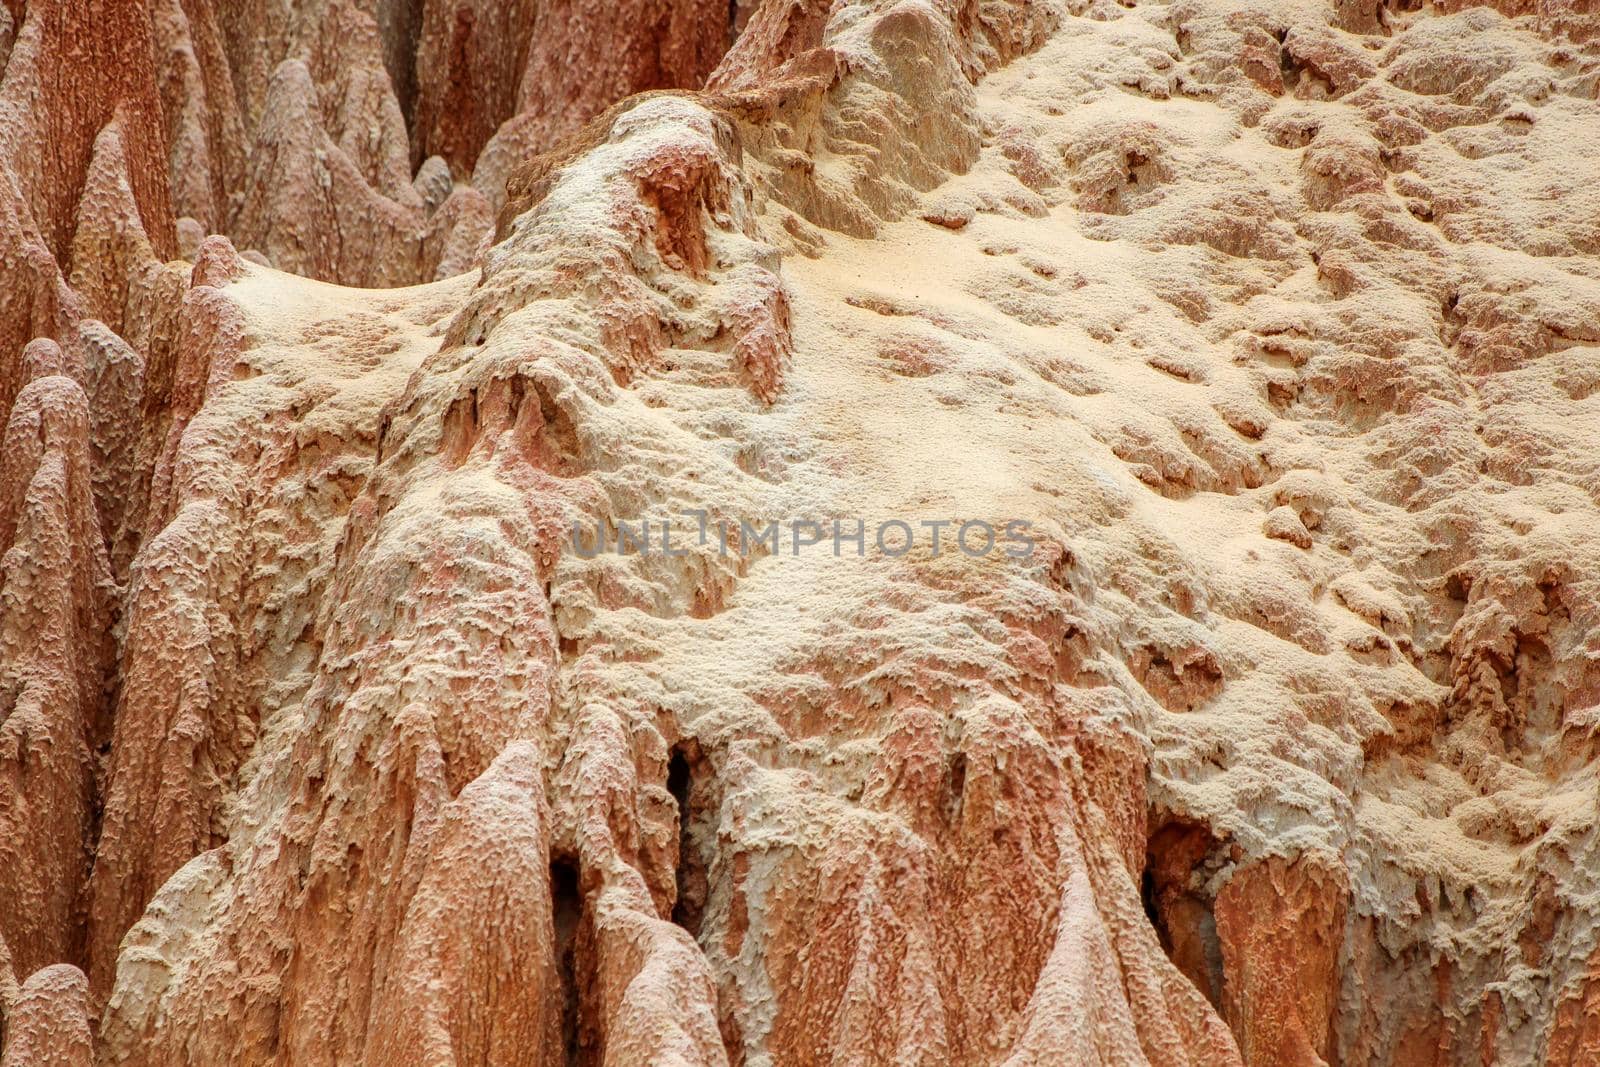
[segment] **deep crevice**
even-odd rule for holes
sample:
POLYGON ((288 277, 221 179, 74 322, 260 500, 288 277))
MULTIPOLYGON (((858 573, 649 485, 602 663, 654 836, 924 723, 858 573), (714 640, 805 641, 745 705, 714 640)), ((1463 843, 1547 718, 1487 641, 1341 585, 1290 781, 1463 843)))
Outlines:
POLYGON ((382 42, 384 63, 409 136, 415 146, 415 107, 418 88, 417 75, 417 60, 421 37, 423 0, 384 0, 377 5, 376 15, 382 42))
POLYGON ((945 795, 944 815, 947 823, 953 825, 959 821, 963 804, 967 769, 967 758, 965 752, 957 752, 950 760, 948 776, 948 788, 945 795))
POLYGON ((1168 958, 1220 1012, 1224 977, 1221 946, 1216 927, 1212 900, 1204 887, 1212 874, 1227 862, 1225 847, 1205 826, 1183 820, 1162 823, 1148 838, 1146 860, 1141 879, 1141 896, 1144 909, 1168 958))
POLYGON ((561 1032, 566 1064, 577 1065, 583 1062, 580 1019, 580 985, 578 980, 577 946, 583 911, 578 862, 570 856, 557 855, 552 857, 550 868, 550 884, 554 933, 554 954, 562 995, 561 1032))
POLYGON ((671 920, 698 939, 708 895, 708 864, 702 849, 696 840, 697 823, 703 822, 705 817, 704 778, 704 760, 693 741, 674 745, 669 761, 667 787, 676 802, 678 811, 678 855, 675 874, 676 891, 671 920))

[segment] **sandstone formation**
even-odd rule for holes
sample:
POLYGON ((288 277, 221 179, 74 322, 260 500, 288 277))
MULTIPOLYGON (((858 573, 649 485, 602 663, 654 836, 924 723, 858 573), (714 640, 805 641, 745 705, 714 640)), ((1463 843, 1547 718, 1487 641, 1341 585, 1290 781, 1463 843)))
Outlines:
POLYGON ((1367 1065, 1582 1065, 1600 1061, 1600 155, 1600 13, 1586 0, 632 0, 608 6, 544 0, 5 0, 0 12, 0 1065, 1367 1065), (967 537, 1019 523, 1027 536, 972 553, 967 537))

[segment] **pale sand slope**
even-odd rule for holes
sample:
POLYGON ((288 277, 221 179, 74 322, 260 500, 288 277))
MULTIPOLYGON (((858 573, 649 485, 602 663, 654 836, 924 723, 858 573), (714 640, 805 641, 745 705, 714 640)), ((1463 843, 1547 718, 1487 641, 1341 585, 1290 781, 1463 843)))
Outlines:
MULTIPOLYGON (((1564 150, 1596 122, 1595 106, 1533 34, 1486 12, 1429 20, 1388 40, 1327 33, 1334 58, 1376 69, 1362 106, 1403 114, 1414 98, 1383 82, 1422 82, 1422 93, 1498 77, 1483 103, 1385 168, 1357 104, 1286 96, 1264 105, 1175 97, 1173 12, 1154 6, 1109 23, 1074 19, 1042 49, 989 77, 978 89, 986 148, 976 168, 926 194, 922 207, 867 241, 828 234, 819 257, 786 259, 797 349, 778 420, 820 473, 778 497, 795 518, 1030 520, 1071 551, 1074 589, 1095 639, 1096 703, 1152 741, 1152 833, 1167 820, 1194 821, 1224 843, 1178 891, 1213 897, 1236 861, 1317 852, 1348 886, 1352 942, 1377 939, 1392 960, 1357 942, 1344 950, 1335 1022, 1350 1063, 1416 1030, 1415 1049, 1478 1040, 1478 1021, 1431 1007, 1437 981, 1460 983, 1457 1004, 1492 996, 1537 1020, 1498 1052, 1510 1062, 1541 1047, 1549 1007, 1595 947, 1592 857, 1595 597, 1600 527, 1600 277, 1592 221, 1600 164, 1564 150)), ((809 662, 894 595, 883 564, 834 558, 826 545, 754 567, 714 623, 679 626, 664 636, 658 681, 696 731, 736 718, 753 693, 805 689, 809 662)), ((868 772, 887 726, 863 719, 788 727, 827 738, 798 761, 835 796, 868 772)), ((927 618, 896 621, 892 638, 958 661, 977 639, 927 618)), ((951 555, 926 572, 986 578, 994 566, 951 555)))

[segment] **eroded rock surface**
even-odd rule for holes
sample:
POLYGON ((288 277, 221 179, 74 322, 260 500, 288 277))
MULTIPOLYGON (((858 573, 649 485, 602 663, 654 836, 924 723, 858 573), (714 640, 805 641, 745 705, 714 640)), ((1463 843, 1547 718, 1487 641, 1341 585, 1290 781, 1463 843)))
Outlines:
POLYGON ((1600 177, 1600 18, 1584 4, 1031 0, 491 3, 478 0, 8 1, 0 15, 0 793, 0 1064, 43 1064, 1588 1064, 1600 1056, 1596 729, 1600 724, 1600 177), (1030 524, 1031 552, 959 551, 975 522, 1030 524), (572 529, 616 539, 647 524, 657 551, 593 550, 572 529), (922 530, 910 552, 873 536, 889 520, 922 530))

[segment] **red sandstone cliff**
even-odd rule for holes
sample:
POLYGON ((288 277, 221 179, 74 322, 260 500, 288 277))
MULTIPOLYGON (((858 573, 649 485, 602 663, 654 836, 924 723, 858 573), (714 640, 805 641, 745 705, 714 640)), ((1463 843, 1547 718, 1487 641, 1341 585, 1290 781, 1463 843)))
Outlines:
POLYGON ((1596 728, 1600 725, 1600 163, 1600 16, 1581 0, 1422 3, 1049 0, 633 0, 613 6, 470 0, 5 0, 0 18, 0 1064, 738 1064, 1577 1065, 1600 1061, 1596 728), (692 521, 1029 521, 1033 554, 819 547, 684 541, 682 555, 577 552, 569 531, 692 521))

